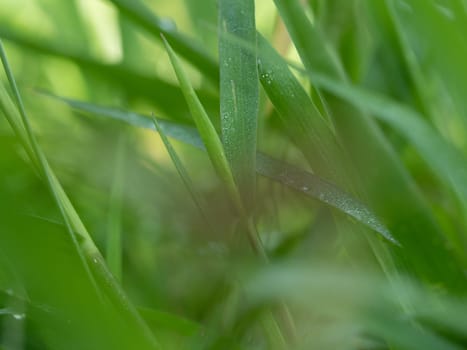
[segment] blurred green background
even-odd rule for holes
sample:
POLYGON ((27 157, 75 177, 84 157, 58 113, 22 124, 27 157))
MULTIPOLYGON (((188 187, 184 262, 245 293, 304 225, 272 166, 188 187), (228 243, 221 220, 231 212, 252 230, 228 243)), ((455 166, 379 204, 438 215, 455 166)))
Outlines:
MULTIPOLYGON (((467 225, 465 213, 467 200, 466 136, 467 104, 467 3, 463 0, 256 0, 256 28, 292 68, 290 72, 333 132, 317 130, 316 139, 333 134, 332 146, 322 151, 312 138, 296 113, 303 104, 280 80, 260 90, 258 120, 258 150, 316 176, 357 198, 382 222, 401 247, 382 238, 364 222, 346 215, 356 204, 337 197, 335 206, 286 187, 289 168, 280 182, 258 177, 256 204, 250 211, 270 261, 265 265, 255 257, 239 227, 237 215, 205 152, 172 138, 171 142, 193 181, 201 202, 205 203, 208 223, 200 214, 156 131, 131 126, 130 112, 169 120, 183 128, 195 125, 158 33, 163 32, 182 58, 188 76, 214 125, 220 129, 219 83, 200 68, 193 52, 183 50, 191 43, 214 62, 218 62, 218 7, 217 0, 127 1, 71 0, 0 0, 0 35, 40 146, 100 252, 108 257, 109 235, 121 234, 121 286, 144 320, 144 327, 94 289, 69 236, 56 204, 0 109, 0 346, 5 349, 302 349, 467 349, 467 225), (69 105, 58 96, 105 108, 100 112, 69 105), (129 16, 124 4, 144 4, 144 9, 129 16), (312 161, 315 154, 331 154, 330 164, 312 161), (125 122, 109 119, 110 109, 122 111, 125 122), (289 115, 279 108, 281 95, 287 103, 289 115), (182 37, 180 48, 170 34, 182 37)), ((6 75, 1 72, 2 88, 8 86, 6 75)))

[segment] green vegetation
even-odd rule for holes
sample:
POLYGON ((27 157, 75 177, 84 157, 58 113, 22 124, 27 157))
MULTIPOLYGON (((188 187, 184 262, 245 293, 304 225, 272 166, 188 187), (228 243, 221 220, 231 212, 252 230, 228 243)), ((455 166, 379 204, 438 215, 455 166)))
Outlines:
POLYGON ((467 3, 462 0, 170 0, 4 0, 0 6, 0 282, 0 349, 301 349, 430 350, 467 348, 467 111, 465 95, 467 88, 467 3))

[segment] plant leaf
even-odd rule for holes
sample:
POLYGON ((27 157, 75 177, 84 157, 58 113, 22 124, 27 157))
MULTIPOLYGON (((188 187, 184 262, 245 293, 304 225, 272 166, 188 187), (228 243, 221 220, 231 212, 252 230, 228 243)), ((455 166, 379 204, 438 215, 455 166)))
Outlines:
POLYGON ((439 134, 422 116, 412 109, 383 96, 358 87, 342 83, 323 75, 314 74, 312 80, 317 86, 349 102, 370 113, 378 119, 388 124, 395 129, 415 146, 427 163, 442 181, 447 181, 462 202, 467 205, 467 160, 462 152, 442 138, 439 134))
MULTIPOLYGON (((258 151, 256 171, 260 174, 293 189, 311 198, 324 203, 354 218, 358 221, 374 230, 391 241, 395 241, 387 228, 381 222, 374 213, 358 200, 339 188, 315 175, 299 169, 258 151)), ((91 104, 66 98, 51 96, 66 103, 71 107, 76 110, 124 122, 134 126, 155 130, 155 126, 150 118, 136 113, 123 111, 107 107, 98 106, 91 104)), ((205 149, 200 137, 195 128, 158 118, 158 122, 166 135, 200 149, 205 149)))
POLYGON ((255 4, 253 0, 222 0, 218 2, 219 12, 219 49, 220 71, 220 104, 222 139, 226 156, 230 164, 234 178, 241 194, 245 207, 253 207, 255 199, 255 187, 256 178, 255 171, 256 151, 257 117, 259 102, 259 89, 256 53, 255 4), (246 48, 244 44, 238 44, 239 40, 252 47, 252 49, 246 48), (230 41, 230 36, 236 39, 230 41))
MULTIPOLYGON (((77 253, 89 279, 92 283, 98 296, 103 292, 115 305, 136 327, 149 346, 155 349, 159 348, 157 342, 132 304, 108 270, 97 248, 50 166, 35 138, 14 78, 4 51, 3 46, 0 40, 0 56, 17 103, 17 109, 6 92, 0 93, 0 108, 6 116, 8 120, 13 122, 12 126, 20 139, 26 141, 23 145, 26 149, 27 153, 33 157, 31 160, 46 182, 60 212, 77 253), (22 127, 17 128, 18 124, 22 127)), ((2 85, 0 90, 4 90, 2 85)))
POLYGON ((201 215, 205 222, 209 224, 209 220, 205 209, 206 207, 203 202, 201 196, 196 189, 192 180, 181 160, 178 156, 175 150, 172 145, 168 139, 166 134, 163 129, 159 124, 156 118, 153 117, 153 122, 156 130, 159 134, 174 165, 178 173, 191 197, 194 203, 197 207, 201 215))
MULTIPOLYGON (((416 275, 422 280, 439 283, 453 290, 466 290, 467 285, 462 282, 465 278, 460 265, 452 261, 452 257, 444 242, 444 235, 416 185, 379 128, 372 119, 347 102, 329 95, 324 95, 330 109, 340 140, 351 158, 358 179, 365 179, 364 184, 357 183, 357 189, 362 198, 368 198, 368 204, 387 225, 390 231, 404 248, 404 254, 393 250, 398 266, 416 275)), ((311 22, 304 13, 303 7, 298 0, 274 0, 308 73, 322 72, 342 82, 348 82, 348 78, 332 48, 328 47, 316 24, 311 22), (308 46, 309 42, 313 42, 313 47, 308 46)))

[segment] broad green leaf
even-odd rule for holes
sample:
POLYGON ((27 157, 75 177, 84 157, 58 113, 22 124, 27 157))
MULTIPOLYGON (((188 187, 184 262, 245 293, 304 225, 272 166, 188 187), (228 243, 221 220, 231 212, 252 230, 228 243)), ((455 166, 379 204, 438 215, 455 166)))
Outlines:
MULTIPOLYGON (((337 133, 357 172, 357 179, 359 183, 355 184, 360 196, 367 199, 368 204, 387 226, 397 241, 403 246, 403 250, 393 250, 398 266, 416 275, 422 280, 442 285, 453 290, 466 290, 463 271, 452 259, 451 255, 444 243, 444 238, 440 228, 419 190, 381 131, 373 120, 346 101, 327 94, 325 99, 330 109, 337 133)), ((316 24, 311 22, 303 11, 303 7, 298 0, 274 0, 306 69, 311 75, 315 72, 323 72, 337 80, 347 82, 348 78, 333 48, 329 47, 316 24)))
MULTIPOLYGON (((299 192, 311 198, 324 203, 350 216, 379 233, 389 240, 393 241, 391 234, 371 210, 359 201, 333 184, 315 175, 273 158, 258 151, 256 169, 257 173, 278 182, 299 192)), ((76 110, 124 122, 134 126, 155 130, 154 125, 150 118, 136 113, 123 111, 107 107, 103 107, 83 102, 59 97, 55 97, 64 102, 76 110)), ((166 135, 200 149, 204 149, 204 145, 195 128, 158 118, 158 123, 166 135)))
POLYGON ((218 4, 219 8, 219 44, 220 78, 220 105, 222 137, 225 152, 233 173, 237 185, 244 201, 246 207, 254 207, 256 182, 255 169, 256 153, 257 119, 259 100, 259 88, 256 52, 255 6, 253 0, 220 0, 218 4), (237 41, 241 41, 251 46, 253 50, 247 49, 237 41), (230 36, 236 39, 230 41, 230 36))
POLYGON ((167 21, 162 20, 154 14, 139 0, 110 0, 120 11, 155 36, 159 40, 162 33, 166 39, 178 54, 184 57, 187 61, 192 63, 205 77, 210 79, 213 83, 217 83, 218 79, 218 70, 216 61, 208 55, 201 45, 194 40, 181 35, 173 25, 167 25, 167 21))

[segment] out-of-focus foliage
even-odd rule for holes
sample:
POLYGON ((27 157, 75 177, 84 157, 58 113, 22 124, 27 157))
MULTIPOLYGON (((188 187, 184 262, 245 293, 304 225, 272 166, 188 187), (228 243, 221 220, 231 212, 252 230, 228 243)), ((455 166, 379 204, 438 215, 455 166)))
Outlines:
POLYGON ((466 165, 467 5, 464 0, 68 0, 4 0, 0 2, 0 37, 25 107, 25 119, 3 67, 0 73, 0 349, 463 349, 467 347, 467 178, 466 165), (170 60, 160 34, 173 49, 170 60), (29 121, 33 134, 26 132, 29 121))

